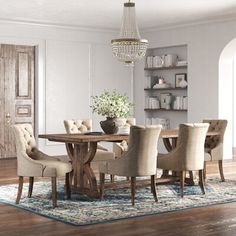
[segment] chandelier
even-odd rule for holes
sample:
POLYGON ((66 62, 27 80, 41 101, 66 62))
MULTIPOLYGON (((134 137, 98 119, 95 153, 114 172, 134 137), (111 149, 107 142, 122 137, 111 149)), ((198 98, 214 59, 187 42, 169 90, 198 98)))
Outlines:
POLYGON ((112 51, 113 55, 120 61, 123 62, 128 65, 133 65, 134 61, 138 60, 144 57, 145 55, 148 44, 148 41, 145 39, 141 39, 137 25, 136 21, 135 12, 135 3, 130 2, 130 0, 129 1, 129 2, 124 3, 124 7, 122 23, 119 37, 120 38, 111 40, 112 51))

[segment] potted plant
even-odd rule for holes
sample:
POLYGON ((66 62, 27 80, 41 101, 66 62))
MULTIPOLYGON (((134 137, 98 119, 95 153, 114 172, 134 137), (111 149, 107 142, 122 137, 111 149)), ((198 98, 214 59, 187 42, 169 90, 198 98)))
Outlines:
POLYGON ((117 133, 118 129, 117 118, 124 118, 128 116, 133 105, 130 101, 127 95, 123 95, 119 93, 115 90, 111 91, 113 92, 104 91, 101 95, 97 96, 92 96, 93 103, 91 106, 93 113, 95 112, 100 115, 105 116, 106 116, 106 120, 100 122, 102 128, 104 132, 108 134, 112 134, 117 133))

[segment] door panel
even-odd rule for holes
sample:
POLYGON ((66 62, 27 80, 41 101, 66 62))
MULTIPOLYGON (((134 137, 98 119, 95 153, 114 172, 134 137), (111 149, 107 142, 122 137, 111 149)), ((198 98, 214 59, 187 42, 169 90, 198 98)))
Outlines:
POLYGON ((0 123, 1 131, 4 135, 0 136, 2 145, 4 148, 4 154, 1 154, 1 158, 8 157, 12 157, 16 156, 15 151, 15 144, 13 134, 11 128, 12 125, 18 123, 31 123, 34 127, 34 47, 28 46, 6 45, 1 45, 1 59, 2 63, 0 65, 1 69, 0 76, 0 83, 4 88, 4 97, 2 98, 2 102, 4 105, 0 123))

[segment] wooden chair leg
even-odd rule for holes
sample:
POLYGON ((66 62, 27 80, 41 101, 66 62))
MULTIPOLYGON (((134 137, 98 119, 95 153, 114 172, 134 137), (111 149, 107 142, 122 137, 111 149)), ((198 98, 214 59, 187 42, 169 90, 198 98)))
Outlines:
POLYGON ((136 204, 135 203, 135 196, 136 182, 136 177, 131 177, 131 195, 132 205, 136 204))
POLYGON ((19 204, 22 193, 23 185, 23 176, 19 176, 19 180, 18 191, 16 200, 16 204, 19 204))
POLYGON ((222 182, 225 182, 225 180, 223 172, 223 162, 224 161, 220 160, 218 162, 219 167, 220 175, 222 182))
POLYGON ((205 181, 206 178, 206 161, 204 161, 203 177, 205 181))
POLYGON ((192 183, 193 182, 194 184, 194 180, 193 171, 189 171, 189 177, 192 183))
POLYGON ((29 186, 28 193, 28 197, 31 198, 32 194, 34 181, 34 177, 29 177, 29 186))
POLYGON ((156 189, 156 185, 155 181, 156 175, 151 175, 151 191, 152 191, 155 202, 157 202, 158 201, 157 196, 156 189))
POLYGON ((105 175, 104 173, 100 173, 100 200, 103 200, 104 198, 104 189, 105 175))
POLYGON ((73 182, 74 175, 74 171, 73 170, 69 173, 70 177, 70 186, 72 186, 73 182))
POLYGON ((51 177, 52 189, 52 201, 53 207, 54 209, 57 205, 57 188, 56 184, 57 186, 56 181, 56 177, 51 177))
POLYGON ((65 185, 66 191, 67 199, 71 199, 71 184, 70 177, 70 173, 66 173, 65 180, 65 185))
POLYGON ((185 178, 186 172, 185 171, 181 171, 180 174, 180 192, 182 199, 183 197, 184 193, 183 195, 184 190, 185 178))
POLYGON ((204 179, 204 173, 203 175, 204 171, 203 170, 199 170, 199 183, 202 193, 205 194, 204 179))
POLYGON ((113 183, 114 181, 114 175, 110 175, 110 182, 113 183))

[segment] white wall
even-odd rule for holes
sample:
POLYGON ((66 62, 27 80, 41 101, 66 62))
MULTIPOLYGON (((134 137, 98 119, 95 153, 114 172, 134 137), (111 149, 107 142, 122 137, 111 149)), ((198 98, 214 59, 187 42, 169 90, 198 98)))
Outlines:
MULTIPOLYGON (((219 110, 219 90, 224 88, 219 88, 219 59, 222 51, 227 44, 234 38, 236 38, 236 21, 227 21, 223 22, 219 22, 202 24, 163 30, 148 32, 142 34, 143 37, 149 39, 149 48, 163 47, 187 44, 188 48, 188 119, 189 122, 197 122, 201 121, 205 118, 224 118, 225 116, 224 111, 219 110)), ((135 94, 134 93, 135 103, 141 105, 135 107, 135 117, 137 117, 137 123, 144 123, 144 90, 144 73, 143 69, 144 65, 144 61, 139 63, 136 63, 134 80, 135 94)), ((227 126, 226 137, 228 141, 226 145, 224 158, 232 158, 232 134, 229 134, 228 130, 232 130, 232 126, 227 126)))
MULTIPOLYGON (((98 121, 103 118, 92 115, 89 106, 91 101, 91 95, 97 95, 105 89, 109 90, 115 89, 132 97, 132 79, 131 68, 127 69, 112 56, 110 45, 110 40, 117 36, 118 32, 89 31, 69 28, 63 28, 35 25, 31 25, 0 22, 0 43, 13 44, 33 45, 37 46, 36 67, 37 87, 36 94, 37 98, 36 111, 37 116, 36 121, 36 133, 64 133, 63 120, 73 118, 84 118, 89 117, 94 119, 94 129, 99 129, 98 121)), ((39 138, 38 143, 40 149, 52 155, 62 154, 66 153, 63 144, 49 142, 39 138)))

